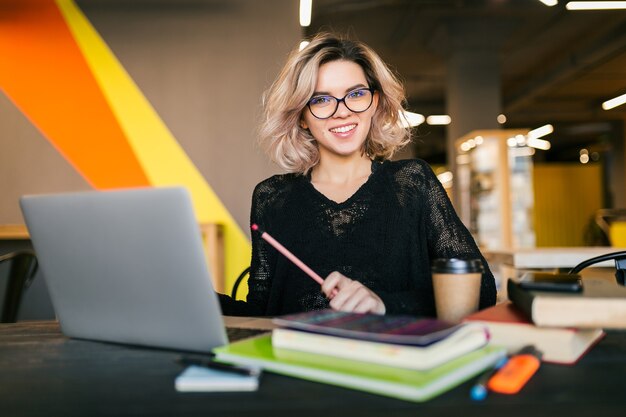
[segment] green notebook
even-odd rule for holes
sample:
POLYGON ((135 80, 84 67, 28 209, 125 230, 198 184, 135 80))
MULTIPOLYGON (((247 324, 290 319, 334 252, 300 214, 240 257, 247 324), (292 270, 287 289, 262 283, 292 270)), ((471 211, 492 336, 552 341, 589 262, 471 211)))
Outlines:
POLYGON ((460 384, 493 365, 507 353, 502 347, 486 346, 450 361, 445 364, 426 371, 418 371, 350 360, 323 355, 319 355, 284 349, 272 349, 271 335, 263 335, 214 349, 216 360, 240 364, 260 366, 267 371, 305 379, 364 391, 415 402, 426 401, 460 384))

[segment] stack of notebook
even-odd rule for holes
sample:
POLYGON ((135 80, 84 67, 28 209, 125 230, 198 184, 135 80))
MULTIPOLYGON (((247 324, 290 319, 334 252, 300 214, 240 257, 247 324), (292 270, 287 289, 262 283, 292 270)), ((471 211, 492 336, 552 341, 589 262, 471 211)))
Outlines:
POLYGON ((542 361, 567 365, 573 365, 605 335, 604 330, 597 328, 582 329, 575 327, 548 327, 535 325, 519 308, 507 301, 477 312, 465 318, 466 322, 478 323, 488 327, 491 336, 490 343, 496 345, 505 347, 510 354, 516 352, 526 345, 532 345, 542 352, 542 361))
POLYGON ((521 346, 532 344, 543 353, 543 360, 559 364, 574 364, 605 335, 604 329, 626 329, 626 288, 613 282, 598 278, 588 278, 581 280, 579 276, 567 274, 553 274, 531 271, 522 276, 520 281, 509 279, 507 283, 507 292, 511 302, 505 302, 473 314, 465 318, 466 322, 477 323, 487 326, 492 336, 491 344, 505 346, 510 351, 517 351, 521 346))
POLYGON ((450 323, 434 319, 403 316, 346 313, 329 310, 285 316, 275 319, 278 328, 268 335, 242 341, 215 349, 216 360, 240 364, 260 366, 268 371, 306 379, 375 393, 412 401, 424 401, 442 393, 473 377, 492 365, 505 355, 505 349, 488 345, 489 335, 484 326, 473 323, 450 323))
POLYGON ((592 329, 602 328, 626 330, 626 287, 600 278, 585 278, 582 284, 582 290, 578 292, 558 291, 541 291, 525 289, 518 283, 510 279, 507 283, 508 294, 513 304, 538 326, 569 327, 592 329))

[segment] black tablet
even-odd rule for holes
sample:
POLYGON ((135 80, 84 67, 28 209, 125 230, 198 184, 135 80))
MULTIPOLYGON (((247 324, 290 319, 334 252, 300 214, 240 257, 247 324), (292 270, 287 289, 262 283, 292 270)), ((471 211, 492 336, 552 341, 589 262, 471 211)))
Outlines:
POLYGON ((562 292, 579 292, 583 290, 581 276, 577 274, 552 273, 531 271, 524 274, 519 282, 520 287, 531 290, 562 292))

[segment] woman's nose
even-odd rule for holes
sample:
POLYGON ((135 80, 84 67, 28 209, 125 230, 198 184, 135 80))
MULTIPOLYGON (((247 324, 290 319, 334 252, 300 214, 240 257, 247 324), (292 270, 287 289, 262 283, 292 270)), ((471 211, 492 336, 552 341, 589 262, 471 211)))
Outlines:
POLYGON ((345 101, 341 101, 340 103, 339 101, 338 107, 334 115, 334 117, 335 117, 343 118, 348 116, 353 112, 346 106, 345 101))

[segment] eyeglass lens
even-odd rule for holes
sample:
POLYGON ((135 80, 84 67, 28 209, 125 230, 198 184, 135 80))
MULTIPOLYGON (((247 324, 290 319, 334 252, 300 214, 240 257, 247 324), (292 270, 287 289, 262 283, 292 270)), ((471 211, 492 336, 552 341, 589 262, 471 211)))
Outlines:
POLYGON ((372 104, 373 95, 370 89, 363 88, 351 91, 342 98, 341 99, 333 96, 315 96, 309 101, 308 106, 311 112, 316 118, 323 119, 329 118, 334 115, 338 108, 339 103, 343 101, 346 107, 353 112, 358 113, 366 111, 372 104))

